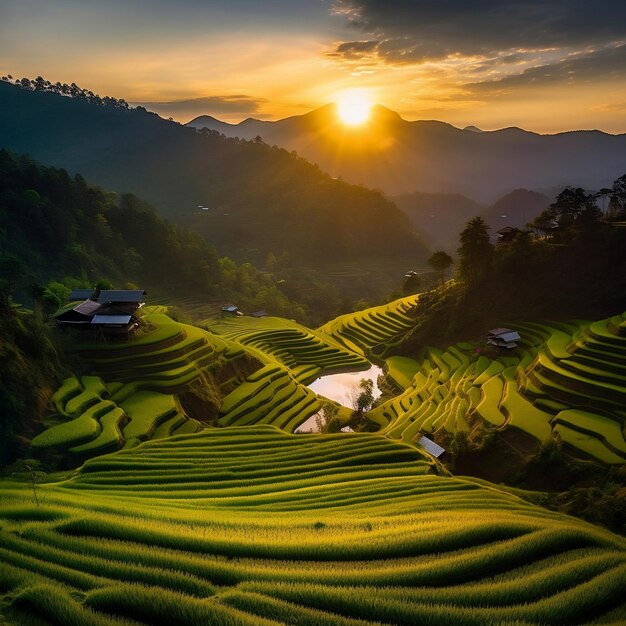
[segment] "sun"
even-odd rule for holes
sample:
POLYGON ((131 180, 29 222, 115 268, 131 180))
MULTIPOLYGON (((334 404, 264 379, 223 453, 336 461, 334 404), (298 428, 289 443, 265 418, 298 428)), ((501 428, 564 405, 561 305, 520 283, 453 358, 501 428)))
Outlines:
POLYGON ((345 91, 338 95, 336 100, 338 116, 342 123, 348 126, 357 126, 366 122, 370 118, 371 103, 366 91, 359 89, 354 89, 345 91))

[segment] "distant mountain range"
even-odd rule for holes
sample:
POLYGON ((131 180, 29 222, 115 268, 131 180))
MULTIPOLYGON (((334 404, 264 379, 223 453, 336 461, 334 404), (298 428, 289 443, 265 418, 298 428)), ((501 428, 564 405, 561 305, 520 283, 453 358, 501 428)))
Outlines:
POLYGON ((354 263, 361 259, 374 264, 378 258, 390 262, 392 275, 401 277, 407 268, 424 263, 428 253, 405 214, 379 192, 334 179, 312 164, 283 150, 256 142, 246 142, 204 134, 141 109, 117 108, 45 91, 33 91, 0 81, 0 147, 27 154, 44 163, 80 173, 91 182, 119 192, 132 192, 147 200, 165 216, 194 230, 216 246, 219 252, 239 260, 251 260, 262 264, 270 251, 277 256, 288 252, 291 264, 319 267, 320 263, 354 263))
POLYGON ((380 189, 393 196, 415 192, 442 193, 460 193, 486 204, 515 189, 522 188, 553 193, 570 184, 592 189, 610 186, 613 180, 626 173, 626 134, 612 135, 594 129, 543 135, 513 127, 494 131, 484 131, 472 126, 461 129, 439 121, 406 121, 396 113, 380 105, 373 107, 370 120, 361 127, 347 127, 338 120, 334 105, 327 105, 307 114, 274 121, 263 121, 250 118, 238 124, 228 124, 210 116, 198 117, 188 123, 191 127, 212 129, 227 136, 252 139, 259 135, 265 142, 296 151, 334 176, 340 176, 347 181, 380 189))
POLYGON ((491 205, 484 205, 460 194, 427 193, 419 192, 393 197, 396 204, 403 210, 426 237, 432 248, 443 248, 453 252, 458 245, 458 234, 468 220, 477 215, 481 216, 491 228, 492 235, 505 226, 513 226, 523 228, 552 203, 552 198, 540 193, 523 189, 516 189, 500 198, 491 205))

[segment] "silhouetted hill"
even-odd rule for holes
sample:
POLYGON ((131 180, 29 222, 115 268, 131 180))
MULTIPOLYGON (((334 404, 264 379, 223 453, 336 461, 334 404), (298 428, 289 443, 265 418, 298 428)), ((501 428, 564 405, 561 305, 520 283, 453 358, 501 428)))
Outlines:
POLYGON ((481 216, 491 228, 493 232, 506 226, 513 226, 522 229, 548 207, 552 201, 549 197, 541 193, 524 189, 517 189, 502 197, 482 212, 481 216))
POLYGON ((467 221, 485 210, 484 206, 467 197, 459 194, 429 193, 418 192, 395 197, 394 200, 399 207, 405 211, 415 226, 428 237, 428 241, 435 248, 445 248, 451 250, 455 250, 458 243, 458 235, 467 221))
MULTIPOLYGON (((294 150, 335 176, 341 176, 346 180, 379 188, 391 195, 407 194, 416 191, 435 193, 462 193, 485 203, 516 188, 538 189, 561 188, 569 184, 594 189, 607 186, 626 169, 626 134, 612 135, 598 131, 575 131, 549 135, 542 135, 513 127, 495 131, 483 131, 471 126, 462 130, 441 122, 431 121, 404 121, 399 115, 380 106, 373 107, 371 120, 361 127, 348 128, 339 121, 332 104, 308 113, 272 122, 253 120, 218 128, 226 135, 250 138, 260 135, 266 142, 294 150)), ((202 118, 195 118, 188 125, 199 127, 203 126, 202 118)))
POLYGON ((491 234, 506 226, 514 226, 522 229, 538 215, 549 206, 552 201, 549 197, 541 193, 524 189, 516 189, 500 198, 491 205, 487 207, 461 194, 413 193, 394 197, 394 201, 409 217, 417 229, 424 233, 432 247, 455 251, 458 244, 458 235, 468 220, 477 215, 481 216, 491 228, 491 234))
POLYGON ((314 264, 320 259, 327 261, 351 260, 374 255, 391 259, 401 268, 425 258, 427 251, 415 234, 406 216, 380 193, 333 179, 308 162, 283 150, 258 142, 244 142, 211 133, 201 133, 139 109, 117 108, 45 91, 31 91, 0 81, 0 146, 31 155, 38 160, 82 174, 89 180, 118 191, 136 193, 150 202, 162 214, 192 228, 218 247, 220 251, 236 258, 264 259, 268 252, 289 253, 293 262, 314 264))

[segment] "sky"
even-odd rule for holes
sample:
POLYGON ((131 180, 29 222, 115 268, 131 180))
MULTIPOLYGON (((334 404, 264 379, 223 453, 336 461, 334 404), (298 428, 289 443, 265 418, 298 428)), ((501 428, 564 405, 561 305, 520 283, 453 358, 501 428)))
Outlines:
POLYGON ((614 133, 626 133, 626 3, 622 0, 527 0, 519 3, 506 0, 226 0, 0 0, 0 74, 17 78, 42 76, 53 82, 73 82, 96 93, 122 98, 183 122, 205 113, 233 123, 249 117, 271 120, 304 113, 335 100, 342 91, 357 88, 408 120, 437 119, 460 127, 474 125, 487 130, 512 126, 550 133, 574 129, 599 129, 614 133))

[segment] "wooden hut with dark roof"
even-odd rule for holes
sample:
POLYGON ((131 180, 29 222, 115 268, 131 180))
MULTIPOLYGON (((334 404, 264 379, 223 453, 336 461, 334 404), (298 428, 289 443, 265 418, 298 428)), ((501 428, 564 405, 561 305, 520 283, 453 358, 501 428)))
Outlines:
POLYGON ((136 312, 143 306, 142 298, 147 293, 143 290, 101 290, 96 299, 87 299, 76 305, 70 305, 60 310, 54 317, 60 327, 70 327, 95 331, 103 337, 107 335, 127 335, 139 326, 139 319, 136 312))

